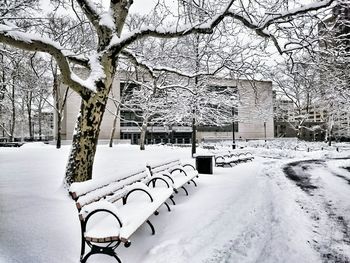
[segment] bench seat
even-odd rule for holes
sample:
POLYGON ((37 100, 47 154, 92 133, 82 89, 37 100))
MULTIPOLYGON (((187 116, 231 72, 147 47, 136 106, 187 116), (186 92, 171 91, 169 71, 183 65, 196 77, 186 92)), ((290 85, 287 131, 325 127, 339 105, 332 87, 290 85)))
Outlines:
POLYGON ((153 214, 158 215, 158 210, 164 203, 170 212, 170 208, 166 201, 172 198, 174 192, 173 189, 165 179, 156 177, 152 178, 147 170, 141 170, 128 174, 122 175, 118 178, 106 177, 99 180, 92 180, 84 182, 71 184, 70 193, 75 202, 79 212, 79 217, 81 224, 82 233, 81 262, 85 262, 93 254, 102 253, 112 256, 121 262, 114 250, 122 243, 127 247, 131 244, 130 239, 133 234, 142 224, 146 223, 150 226, 153 234, 155 233, 154 228, 149 219, 153 214), (85 243, 91 248, 90 252, 85 255, 85 243), (162 185, 156 187, 155 182, 158 180, 164 181, 162 185))
POLYGON ((130 238, 135 231, 154 214, 173 193, 172 188, 157 188, 150 191, 153 199, 153 202, 143 196, 139 196, 138 198, 129 199, 126 205, 115 206, 117 214, 123 225, 119 227, 118 223, 112 215, 106 214, 95 223, 93 225, 90 229, 85 232, 85 238, 91 242, 102 243, 110 242, 112 240, 116 241, 119 240, 124 243, 129 242, 130 238))
POLYGON ((163 177, 172 187, 176 194, 181 187, 185 192, 188 195, 187 189, 183 186, 192 182, 195 186, 197 186, 194 180, 194 178, 198 177, 198 171, 190 164, 181 164, 180 159, 176 159, 154 164, 148 164, 147 167, 149 169, 151 176, 159 177, 163 177))
POLYGON ((214 158, 215 160, 215 165, 223 167, 227 165, 232 166, 232 164, 236 164, 253 160, 254 158, 251 153, 247 152, 239 153, 233 153, 227 152, 229 153, 217 153, 214 158))

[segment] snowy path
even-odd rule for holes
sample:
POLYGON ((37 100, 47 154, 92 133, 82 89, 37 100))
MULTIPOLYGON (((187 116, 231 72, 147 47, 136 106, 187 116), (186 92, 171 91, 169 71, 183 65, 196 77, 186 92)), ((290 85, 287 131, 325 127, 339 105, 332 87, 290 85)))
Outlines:
MULTIPOLYGON (((330 161, 325 164, 310 164, 307 170, 311 183, 318 187, 308 192, 303 190, 284 175, 283 167, 292 160, 285 158, 281 159, 257 158, 253 162, 229 168, 214 168, 214 175, 202 175, 198 181, 197 189, 192 185, 188 187, 190 196, 186 196, 181 192, 174 197, 177 203, 169 214, 164 207, 159 216, 153 216, 151 220, 156 229, 156 236, 151 236, 147 225, 138 230, 132 240, 131 248, 119 247, 118 251, 124 263, 158 263, 162 262, 175 263, 199 262, 212 263, 261 262, 265 263, 290 262, 346 262, 350 250, 348 240, 350 203, 347 198, 350 194, 349 172, 339 166, 350 166, 349 162, 338 160, 330 161)), ((60 187, 68 150, 68 146, 58 151, 49 145, 35 148, 0 149, 0 263, 39 263, 43 262, 62 263, 78 262, 80 243, 79 223, 76 210, 72 201, 60 187)), ((144 166, 146 161, 162 160, 177 157, 184 159, 188 158, 189 149, 158 147, 150 147, 142 153, 137 148, 124 146, 112 148, 100 147, 96 158, 95 175, 101 176, 144 166)), ((89 262, 107 263, 115 261, 107 256, 97 255, 90 258, 89 262)), ((299 167, 295 169, 301 174, 299 167)))
POLYGON ((310 216, 314 222, 314 233, 313 244, 315 248, 321 255, 325 262, 350 262, 350 202, 345 202, 350 195, 349 172, 339 167, 348 165, 347 160, 306 160, 308 161, 296 162, 287 167, 292 168, 289 172, 294 173, 296 184, 307 193, 307 197, 301 200, 300 203, 303 208, 310 216))
MULTIPOLYGON (((301 227, 294 224, 301 216, 297 214, 291 217, 289 209, 298 209, 303 212, 293 200, 283 200, 283 193, 267 174, 270 170, 275 168, 272 164, 257 160, 251 163, 241 164, 233 168, 216 168, 214 176, 202 176, 199 182, 199 187, 190 193, 189 197, 177 197, 178 203, 174 208, 172 213, 162 214, 153 221, 159 233, 154 237, 148 237, 147 229, 138 236, 131 248, 123 250, 120 256, 128 262, 135 258, 133 254, 140 254, 135 262, 164 262, 165 257, 171 263, 196 262, 314 262, 319 261, 318 254, 313 250, 308 242, 305 232, 312 234, 310 226, 301 227), (149 241, 150 238, 157 238, 157 245, 149 241), (144 250, 144 255, 138 252, 144 250)), ((95 263, 103 259, 96 259, 95 263)))

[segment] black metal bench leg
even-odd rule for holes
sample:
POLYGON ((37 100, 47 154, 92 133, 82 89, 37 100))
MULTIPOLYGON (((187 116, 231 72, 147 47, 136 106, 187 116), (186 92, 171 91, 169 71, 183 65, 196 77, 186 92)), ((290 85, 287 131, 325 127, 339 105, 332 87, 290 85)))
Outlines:
POLYGON ((85 251, 86 242, 85 239, 84 235, 86 226, 84 222, 81 221, 80 224, 81 222, 81 247, 80 260, 82 261, 84 257, 85 251))
POLYGON ((169 212, 171 211, 170 207, 165 201, 164 203, 166 206, 169 212))
POLYGON ((82 242, 81 246, 81 250, 80 259, 82 260, 84 256, 85 252, 85 240, 83 236, 82 239, 81 244, 82 242))
POLYGON ((153 225, 152 224, 148 219, 146 222, 150 227, 152 231, 152 235, 156 234, 155 233, 155 230, 153 225))
POLYGON ((94 254, 96 254, 91 250, 88 254, 84 255, 86 256, 81 259, 81 263, 85 263, 90 256, 94 254))
POLYGON ((176 204, 174 200, 172 195, 169 199, 172 201, 173 205, 177 205, 176 204))
POLYGON ((184 190, 187 196, 189 195, 188 192, 184 186, 180 187, 184 190))
POLYGON ((119 257, 118 257, 116 253, 115 252, 113 256, 119 263, 123 263, 122 262, 119 257))
POLYGON ((118 262, 118 263, 122 263, 122 262, 115 252, 114 249, 115 248, 107 247, 100 247, 92 245, 91 250, 88 254, 87 254, 81 259, 81 263, 85 263, 90 256, 94 254, 103 254, 108 255, 115 258, 118 262))
POLYGON ((195 182, 192 178, 191 183, 192 181, 196 188, 197 186, 196 182, 195 182))

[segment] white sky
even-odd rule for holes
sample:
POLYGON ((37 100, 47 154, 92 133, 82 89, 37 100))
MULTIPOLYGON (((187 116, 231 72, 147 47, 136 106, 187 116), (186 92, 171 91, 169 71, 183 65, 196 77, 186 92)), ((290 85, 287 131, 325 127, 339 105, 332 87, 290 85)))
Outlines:
POLYGON ((156 4, 156 0, 134 0, 134 2, 130 9, 130 12, 133 13, 147 14, 151 12, 151 11, 155 5, 156 4))

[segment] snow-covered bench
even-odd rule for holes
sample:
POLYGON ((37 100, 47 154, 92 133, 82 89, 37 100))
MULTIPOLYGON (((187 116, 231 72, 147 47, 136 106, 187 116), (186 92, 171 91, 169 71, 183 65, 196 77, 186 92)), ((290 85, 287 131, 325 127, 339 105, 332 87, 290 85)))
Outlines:
MULTIPOLYGON (((152 177, 162 177, 166 179, 171 185, 175 193, 178 193, 178 189, 183 189, 188 196, 188 192, 185 187, 186 184, 190 184, 192 182, 196 187, 197 185, 193 178, 198 177, 198 172, 194 166, 190 164, 182 164, 179 159, 171 160, 159 163, 147 164, 147 168, 148 168, 152 177)), ((172 200, 173 204, 176 203, 172 200)))
POLYGON ((243 152, 238 154, 238 158, 242 160, 243 162, 252 161, 254 159, 253 155, 249 152, 243 152))
POLYGON ((250 152, 244 152, 238 153, 227 152, 223 153, 217 153, 214 158, 215 160, 215 166, 225 167, 227 165, 232 166, 232 164, 237 164, 243 162, 251 161, 254 158, 250 152))
POLYGON ((170 212, 170 207, 166 202, 169 198, 172 199, 173 189, 163 177, 150 177, 149 171, 145 169, 115 177, 106 177, 99 180, 90 180, 85 182, 73 183, 69 190, 70 194, 75 201, 79 213, 79 217, 81 225, 81 253, 80 258, 81 262, 85 262, 91 255, 101 253, 114 257, 119 263, 121 261, 114 250, 122 243, 127 247, 131 245, 130 238, 137 229, 146 222, 151 228, 153 235, 155 232, 154 228, 149 219, 153 214, 157 215, 160 207, 165 204, 170 212), (89 253, 85 254, 86 243, 91 249, 89 253), (162 184, 155 187, 156 181, 162 181, 162 184))

